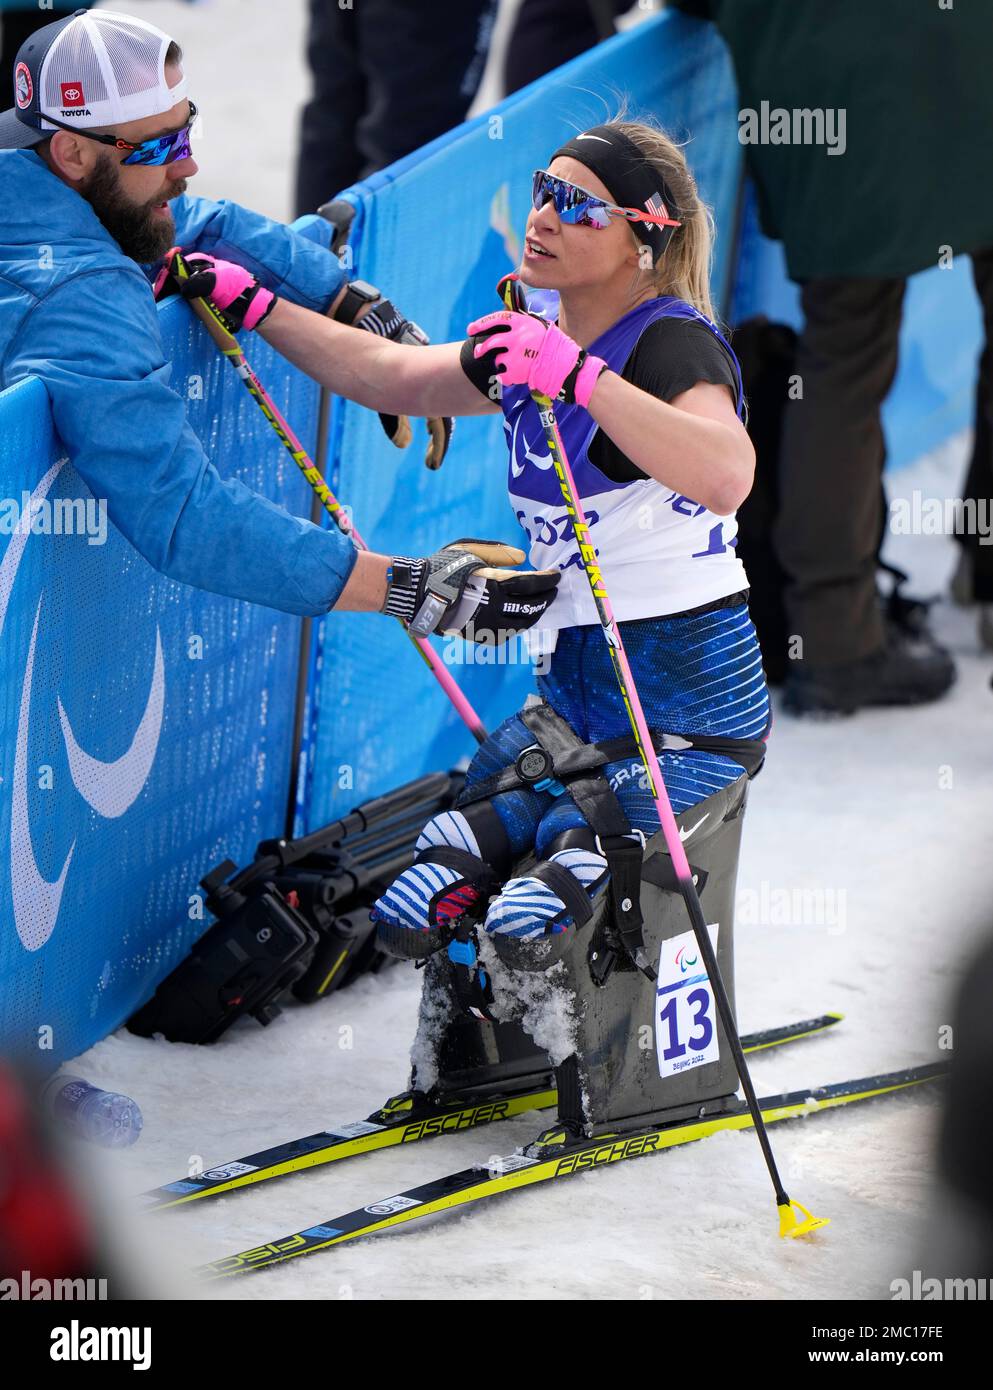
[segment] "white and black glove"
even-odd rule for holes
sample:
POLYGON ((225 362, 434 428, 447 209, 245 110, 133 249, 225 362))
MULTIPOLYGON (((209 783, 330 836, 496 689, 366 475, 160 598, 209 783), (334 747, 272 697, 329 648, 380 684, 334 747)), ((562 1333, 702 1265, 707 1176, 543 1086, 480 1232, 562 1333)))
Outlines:
POLYGON ((400 618, 414 637, 423 637, 433 632, 453 633, 485 645, 499 645, 518 632, 534 626, 552 603, 561 576, 558 570, 523 571, 513 568, 524 563, 525 555, 520 549, 497 541, 459 539, 427 558, 392 557, 386 600, 381 611, 400 618))

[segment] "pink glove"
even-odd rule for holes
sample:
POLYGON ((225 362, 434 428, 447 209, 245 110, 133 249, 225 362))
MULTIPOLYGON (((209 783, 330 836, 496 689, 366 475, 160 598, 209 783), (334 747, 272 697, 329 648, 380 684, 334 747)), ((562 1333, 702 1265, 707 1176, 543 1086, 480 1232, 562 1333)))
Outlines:
POLYGON ((187 279, 179 279, 171 265, 175 249, 166 256, 166 264, 154 283, 153 291, 157 300, 176 289, 186 298, 208 298, 221 313, 230 332, 236 333, 243 328, 250 330, 257 328, 275 306, 276 296, 262 286, 250 272, 241 266, 200 252, 181 253, 189 274, 187 279))
POLYGON ((475 339, 473 355, 477 358, 492 350, 502 385, 527 385, 530 390, 567 403, 587 407, 595 384, 607 364, 603 359, 589 354, 554 324, 530 314, 508 311, 497 311, 475 320, 468 326, 467 333, 475 339))

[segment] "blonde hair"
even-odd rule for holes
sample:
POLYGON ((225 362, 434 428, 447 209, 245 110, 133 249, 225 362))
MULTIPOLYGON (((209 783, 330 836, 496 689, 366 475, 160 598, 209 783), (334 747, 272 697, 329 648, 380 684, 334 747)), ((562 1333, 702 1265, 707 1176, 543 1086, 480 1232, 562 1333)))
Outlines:
MULTIPOLYGON (((615 127, 638 147, 647 162, 660 173, 677 206, 668 209, 669 215, 678 218, 682 225, 673 230, 667 247, 654 266, 653 280, 657 294, 674 296, 686 301, 716 323, 710 291, 710 277, 714 236, 714 222, 711 209, 702 200, 682 149, 660 125, 648 120, 625 120, 623 111, 605 124, 615 127)), ((638 223, 630 223, 634 236, 640 243, 638 223)))

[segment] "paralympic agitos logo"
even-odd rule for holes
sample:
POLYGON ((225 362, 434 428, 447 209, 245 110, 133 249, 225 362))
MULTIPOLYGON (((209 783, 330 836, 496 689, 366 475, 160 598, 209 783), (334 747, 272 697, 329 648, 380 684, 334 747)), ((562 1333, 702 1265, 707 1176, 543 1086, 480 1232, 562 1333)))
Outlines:
MULTIPOLYGON (((10 886, 15 927, 26 951, 38 950, 49 939, 58 919, 64 888, 76 845, 74 837, 55 880, 46 879, 38 865, 32 836, 29 799, 28 754, 37 641, 45 594, 43 589, 37 600, 22 684, 15 743, 10 832, 10 886)), ((85 803, 102 818, 119 818, 131 807, 146 783, 157 752, 165 699, 164 666, 160 634, 157 628, 153 667, 145 708, 126 752, 109 762, 94 758, 80 746, 60 697, 56 694, 59 722, 72 782, 85 803)), ((0 634, 2 638, 10 597, 31 531, 30 524, 16 527, 0 563, 0 634)), ((61 459, 48 470, 31 495, 32 504, 44 500, 65 462, 61 459)))

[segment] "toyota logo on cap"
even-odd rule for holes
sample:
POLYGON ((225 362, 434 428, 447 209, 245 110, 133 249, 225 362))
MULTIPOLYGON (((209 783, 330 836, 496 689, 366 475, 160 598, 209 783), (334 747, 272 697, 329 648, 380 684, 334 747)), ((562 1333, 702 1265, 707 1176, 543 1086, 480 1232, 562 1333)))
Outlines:
POLYGON ((81 106, 85 104, 82 86, 78 83, 60 83, 63 105, 68 107, 81 106))

